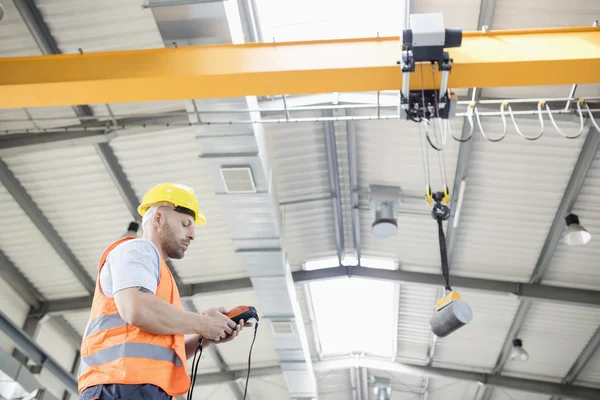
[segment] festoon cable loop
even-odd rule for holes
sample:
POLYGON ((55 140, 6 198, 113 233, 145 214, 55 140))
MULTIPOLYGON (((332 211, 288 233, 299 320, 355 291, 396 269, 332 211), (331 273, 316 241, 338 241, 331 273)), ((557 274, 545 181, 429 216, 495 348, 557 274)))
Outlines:
POLYGON ((503 128, 504 126, 503 132, 499 138, 490 138, 486 135, 481 123, 480 117, 477 108, 475 108, 475 115, 477 119, 478 126, 481 133, 484 138, 491 142, 498 142, 504 139, 506 135, 507 129, 506 119, 504 115, 503 110, 507 103, 505 102, 500 105, 501 119, 502 117, 503 124, 503 128))
MULTIPOLYGON (((538 135, 534 137, 530 137, 523 134, 520 130, 515 120, 514 115, 510 106, 507 102, 505 103, 515 128, 518 134, 527 140, 531 140, 531 141, 539 139, 543 135, 544 127, 543 119, 542 115, 542 111, 541 107, 543 102, 545 105, 545 101, 540 101, 537 106, 538 110, 538 114, 541 127, 541 129, 538 135)), ((500 112, 504 113, 503 108, 500 112)))
POLYGON ((575 139, 581 136, 583 132, 584 128, 584 124, 583 113, 581 109, 581 104, 583 103, 583 99, 580 99, 577 103, 577 107, 580 119, 580 128, 578 132, 574 135, 570 136, 561 131, 558 127, 555 121, 547 102, 543 102, 547 111, 549 117, 555 129, 564 137, 568 139, 575 139))

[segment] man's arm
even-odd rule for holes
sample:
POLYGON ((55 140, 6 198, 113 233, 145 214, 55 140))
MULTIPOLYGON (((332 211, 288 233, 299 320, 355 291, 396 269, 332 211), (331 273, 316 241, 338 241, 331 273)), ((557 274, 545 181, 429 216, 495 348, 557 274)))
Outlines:
POLYGON ((155 295, 149 290, 141 287, 123 289, 117 292, 114 297, 116 305, 123 320, 128 323, 138 327, 150 333, 167 335, 172 334, 196 334, 200 332, 204 326, 208 325, 206 317, 195 313, 180 309, 174 306, 155 295))

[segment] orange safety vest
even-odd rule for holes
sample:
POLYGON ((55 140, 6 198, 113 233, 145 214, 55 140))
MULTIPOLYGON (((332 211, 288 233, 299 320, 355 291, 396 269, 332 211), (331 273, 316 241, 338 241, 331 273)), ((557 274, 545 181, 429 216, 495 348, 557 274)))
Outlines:
MULTIPOLYGON (((99 281, 100 273, 109 253, 118 245, 134 237, 127 237, 113 243, 102 256, 99 265, 95 291, 92 304, 90 318, 83 337, 78 382, 79 393, 89 387, 101 384, 152 384, 162 388, 168 395, 177 396, 185 394, 190 389, 190 378, 187 373, 184 334, 166 335, 153 334, 122 321, 113 299, 101 294, 99 281)), ((160 264, 160 279, 155 295, 178 308, 182 309, 179 291, 168 267, 161 257, 160 264)))

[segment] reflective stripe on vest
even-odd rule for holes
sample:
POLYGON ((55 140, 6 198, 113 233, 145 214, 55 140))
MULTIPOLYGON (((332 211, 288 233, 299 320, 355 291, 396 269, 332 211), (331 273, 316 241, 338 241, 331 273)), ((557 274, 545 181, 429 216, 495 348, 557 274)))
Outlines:
MULTIPOLYGON (((124 357, 143 358, 170 362, 179 367, 183 365, 182 361, 177 355, 174 349, 168 348, 147 343, 132 343, 126 342, 117 345, 102 349, 89 356, 81 357, 81 362, 80 373, 84 371, 88 366, 95 366, 104 364, 124 357)), ((100 316, 89 321, 84 334, 84 338, 103 330, 129 325, 117 314, 109 314, 100 316)))
POLYGON ((124 326, 128 324, 122 320, 119 314, 110 314, 108 315, 103 315, 89 321, 88 325, 84 333, 84 338, 88 336, 98 332, 102 330, 124 326))

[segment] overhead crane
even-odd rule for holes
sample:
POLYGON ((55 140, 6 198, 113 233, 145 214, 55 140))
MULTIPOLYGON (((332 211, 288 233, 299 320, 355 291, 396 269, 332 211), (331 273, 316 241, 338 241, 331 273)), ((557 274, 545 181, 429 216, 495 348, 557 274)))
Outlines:
MULTIPOLYGON (((403 37, 384 37, 268 43, 209 45, 156 49, 0 58, 0 108, 13 108, 156 101, 278 95, 395 90, 401 91, 407 75, 402 75, 403 37)), ((446 49, 453 65, 447 77, 447 87, 454 88, 587 84, 600 83, 600 27, 590 27, 462 32, 461 46, 446 49)), ((437 69, 433 75, 428 65, 417 63, 410 73, 409 90, 438 89, 443 74, 437 69)))

